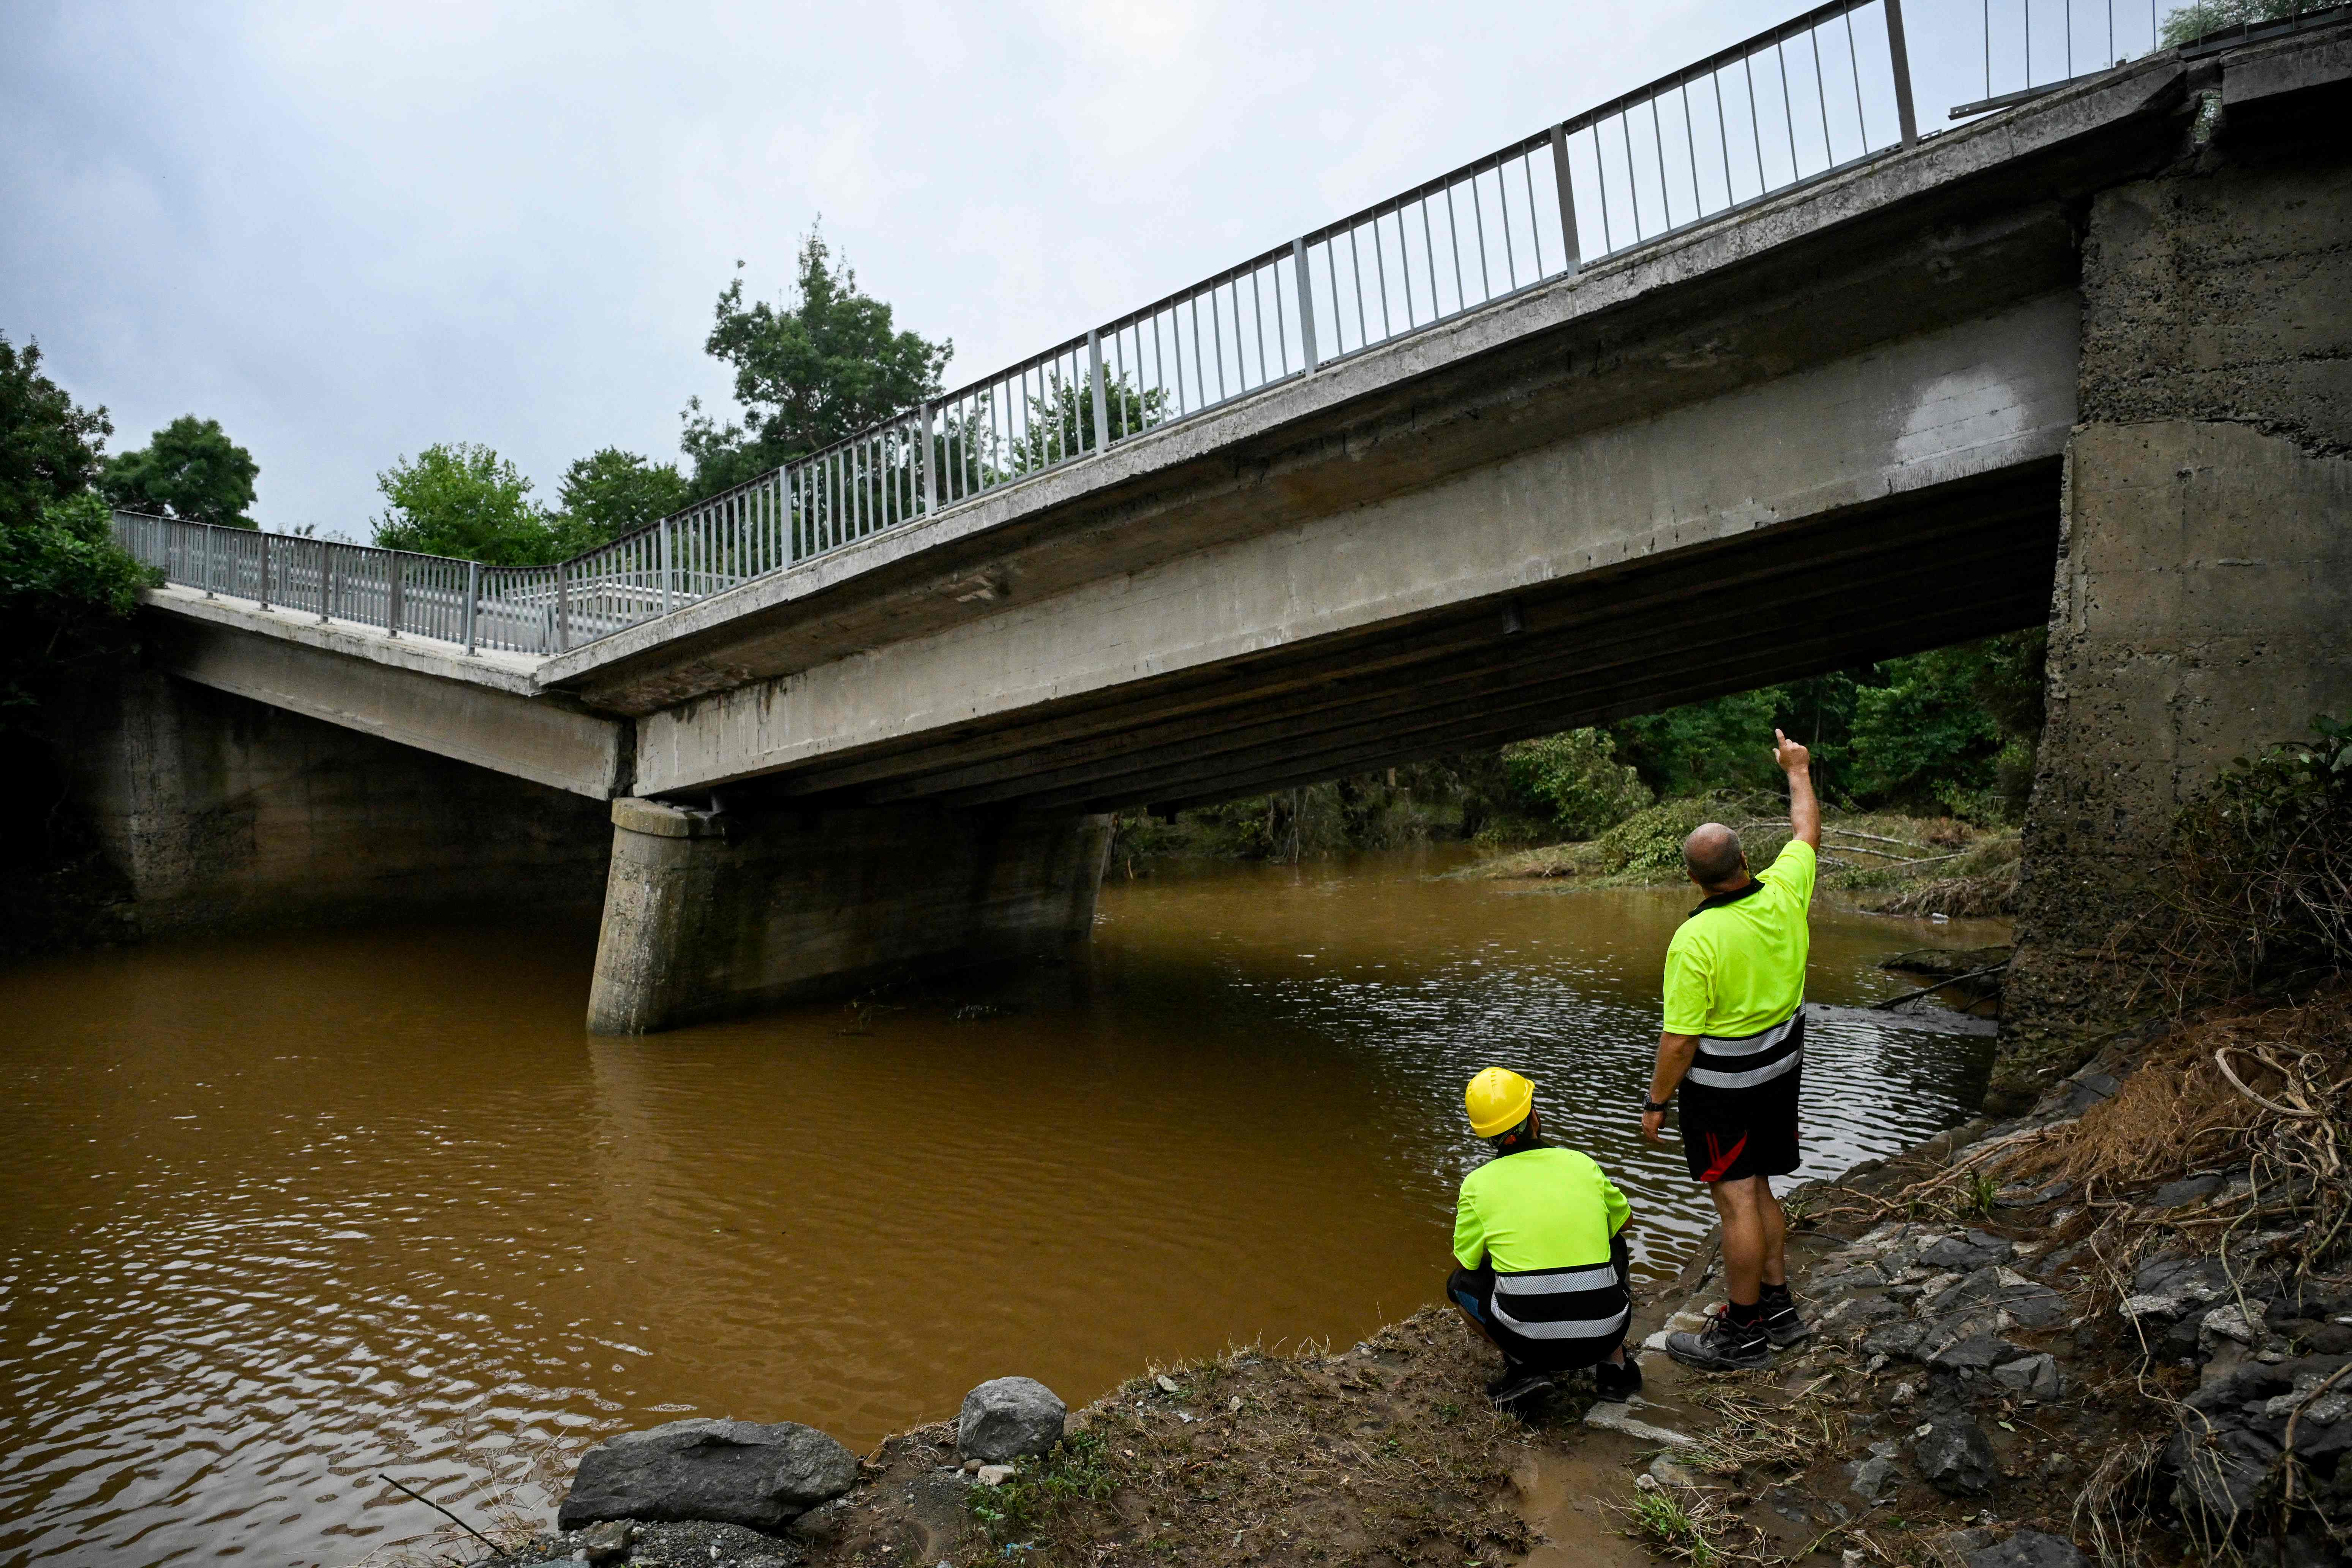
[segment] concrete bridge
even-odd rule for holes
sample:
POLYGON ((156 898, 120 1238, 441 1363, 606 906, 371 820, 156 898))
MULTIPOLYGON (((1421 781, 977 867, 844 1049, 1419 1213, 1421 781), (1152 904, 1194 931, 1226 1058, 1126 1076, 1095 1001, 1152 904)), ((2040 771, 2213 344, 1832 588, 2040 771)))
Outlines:
MULTIPOLYGON (((487 588, 479 571, 125 517, 122 536, 173 579, 147 596, 152 668, 93 721, 84 787, 154 922, 325 917, 485 896, 536 905, 604 900, 591 1027, 644 1031, 934 964, 1084 937, 1115 809, 1203 804, 1617 717, 2048 621, 2052 715, 2029 827, 2029 911, 2015 995, 2033 1026, 2063 1034, 2097 1020, 2116 981, 2094 956, 2178 804, 2221 760, 2352 706, 2352 218, 2345 123, 2352 29, 2340 25, 2142 58, 1926 138, 1902 129, 1774 184, 1760 139, 1748 195, 1727 135, 1715 203, 1693 139, 1687 222, 1663 192, 1668 231, 1597 246, 1573 139, 1707 79, 1759 58, 1756 40, 1017 367, 1024 461, 972 452, 982 399, 949 400, 576 565, 487 588), (1438 199, 1510 204, 1524 174, 1531 278, 1445 292, 1432 230, 1422 321, 1379 333, 1327 319, 1371 297, 1365 245, 1412 289, 1415 233, 1438 199), (1187 308, 1233 341, 1172 372, 1204 407, 1133 428, 1128 349, 1187 308), (1360 259, 1350 285, 1312 275, 1346 240, 1360 259)), ((1776 47, 1850 13, 1832 5, 1766 37, 1776 47)))

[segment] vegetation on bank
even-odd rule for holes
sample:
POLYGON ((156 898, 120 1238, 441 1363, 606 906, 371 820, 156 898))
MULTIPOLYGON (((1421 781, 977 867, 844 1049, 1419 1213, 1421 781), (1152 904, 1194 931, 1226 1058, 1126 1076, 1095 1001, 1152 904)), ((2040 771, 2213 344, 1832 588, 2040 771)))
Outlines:
POLYGON ((2015 847, 2042 722, 2043 631, 2036 628, 1505 746, 1161 816, 1141 811, 1120 817, 1113 851, 1113 874, 1142 876, 1158 858, 1186 856, 1293 861, 1343 852, 1464 840, 1493 853, 1476 874, 1586 879, 1622 883, 1680 879, 1680 838, 1701 821, 1719 818, 1750 832, 1751 855, 1777 852, 1782 809, 1768 739, 1776 727, 1806 742, 1839 846, 1830 856, 1832 884, 1861 891, 1929 879, 1946 883, 1939 912, 2003 912, 2014 882, 2015 847))

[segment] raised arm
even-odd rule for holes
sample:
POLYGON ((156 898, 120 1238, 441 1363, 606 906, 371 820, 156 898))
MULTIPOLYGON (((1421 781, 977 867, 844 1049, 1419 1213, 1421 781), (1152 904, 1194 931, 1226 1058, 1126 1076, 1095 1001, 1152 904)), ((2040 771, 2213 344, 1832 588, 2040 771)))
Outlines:
POLYGON ((1790 809, 1792 836, 1818 852, 1821 836, 1820 808, 1810 777, 1810 753, 1805 745, 1790 741, 1776 728, 1775 761, 1787 775, 1790 791, 1790 809))

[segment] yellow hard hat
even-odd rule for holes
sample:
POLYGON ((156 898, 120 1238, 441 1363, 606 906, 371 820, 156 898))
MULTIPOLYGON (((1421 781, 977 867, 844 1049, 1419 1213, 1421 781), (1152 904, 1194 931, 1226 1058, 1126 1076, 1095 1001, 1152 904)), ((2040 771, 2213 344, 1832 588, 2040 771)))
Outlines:
POLYGON ((1509 1131, 1526 1119, 1532 1109, 1534 1084, 1523 1076, 1500 1067, 1486 1067, 1469 1081, 1465 1092, 1465 1104, 1474 1134, 1488 1139, 1509 1131))

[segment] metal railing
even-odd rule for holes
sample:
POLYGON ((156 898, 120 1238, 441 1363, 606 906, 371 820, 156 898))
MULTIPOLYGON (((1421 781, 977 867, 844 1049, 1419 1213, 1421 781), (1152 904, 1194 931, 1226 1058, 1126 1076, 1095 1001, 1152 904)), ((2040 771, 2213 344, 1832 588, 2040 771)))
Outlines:
POLYGON ((1433 326, 1917 140, 1900 0, 1832 0, 1741 43, 870 428, 560 564, 510 569, 323 541, 118 513, 117 535, 173 582, 285 609, 479 647, 546 654, 568 650, 1268 388, 1433 326))
POLYGON ((1958 120, 2012 106, 2166 48, 2178 47, 2188 55, 2252 41, 2352 15, 2352 8, 2339 3, 2312 4, 2305 0, 1979 0, 1983 97, 1950 109, 1950 119, 1958 120))

